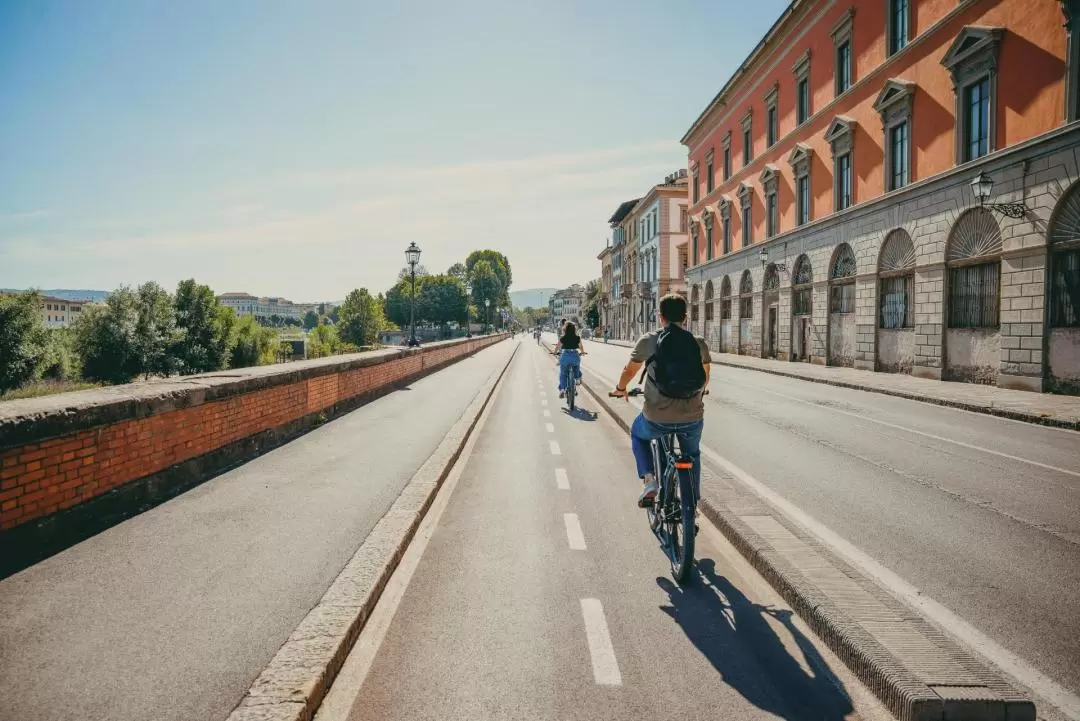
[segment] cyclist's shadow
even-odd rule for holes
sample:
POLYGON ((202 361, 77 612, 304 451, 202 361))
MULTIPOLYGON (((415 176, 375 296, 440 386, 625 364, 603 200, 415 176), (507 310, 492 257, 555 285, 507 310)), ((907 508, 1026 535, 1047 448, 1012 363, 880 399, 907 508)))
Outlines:
POLYGON ((794 721, 840 721, 853 711, 850 698, 834 678, 815 648, 792 621, 792 611, 755 604, 725 578, 716 574, 712 559, 702 559, 697 562, 697 576, 694 582, 681 589, 666 577, 657 577, 657 583, 668 595, 671 605, 661 607, 682 629, 689 639, 721 675, 723 681, 756 706, 782 718, 794 721), (765 616, 771 616, 784 626, 793 639, 809 670, 787 649, 765 616))

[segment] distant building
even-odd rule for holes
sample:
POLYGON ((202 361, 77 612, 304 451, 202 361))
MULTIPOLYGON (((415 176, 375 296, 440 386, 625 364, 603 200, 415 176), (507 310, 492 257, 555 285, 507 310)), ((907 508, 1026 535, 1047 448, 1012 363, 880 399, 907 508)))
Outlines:
POLYGON ((553 323, 556 327, 564 321, 572 321, 580 327, 583 315, 585 302, 585 290, 580 284, 574 284, 567 288, 555 292, 548 303, 553 323))
POLYGON ((318 304, 310 303, 295 303, 287 299, 279 297, 257 297, 247 293, 239 292, 229 292, 218 296, 219 303, 232 308, 239 316, 254 315, 258 321, 267 321, 274 316, 297 321, 301 321, 308 312, 313 310, 317 311, 318 304))
POLYGON ((89 303, 78 301, 74 301, 48 296, 42 296, 41 317, 45 326, 49 328, 63 328, 70 327, 80 315, 83 307, 89 303))

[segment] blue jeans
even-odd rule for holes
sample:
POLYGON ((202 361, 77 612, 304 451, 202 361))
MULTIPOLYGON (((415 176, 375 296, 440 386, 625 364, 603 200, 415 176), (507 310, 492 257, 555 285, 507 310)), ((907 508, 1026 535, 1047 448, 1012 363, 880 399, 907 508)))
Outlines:
POLYGON ((559 358, 558 391, 565 391, 564 379, 568 368, 572 367, 575 379, 581 379, 580 358, 579 352, 574 351, 561 351, 559 358))
POLYGON ((681 452, 692 459, 695 497, 700 498, 700 443, 703 427, 703 420, 685 423, 659 423, 650 421, 640 413, 631 426, 631 442, 639 476, 642 479, 646 473, 655 473, 650 445, 650 441, 669 433, 674 433, 678 439, 681 452))

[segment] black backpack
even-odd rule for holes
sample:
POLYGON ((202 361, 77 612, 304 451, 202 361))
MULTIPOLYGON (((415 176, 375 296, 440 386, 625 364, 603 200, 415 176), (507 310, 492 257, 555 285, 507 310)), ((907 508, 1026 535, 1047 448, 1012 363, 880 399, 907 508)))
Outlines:
POLYGON ((691 332, 672 324, 667 326, 658 333, 655 353, 646 361, 642 379, 651 364, 653 372, 650 377, 661 395, 672 398, 688 399, 693 397, 703 390, 706 381, 699 343, 691 332))

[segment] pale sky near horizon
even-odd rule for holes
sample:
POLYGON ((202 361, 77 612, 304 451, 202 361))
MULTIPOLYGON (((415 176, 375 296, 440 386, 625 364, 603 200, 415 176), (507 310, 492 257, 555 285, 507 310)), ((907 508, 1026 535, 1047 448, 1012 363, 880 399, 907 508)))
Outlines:
POLYGON ((679 139, 786 6, 786 0, 605 0, 495 0, 358 2, 241 0, 8 0, 0 4, 0 286, 108 289, 154 279, 171 290, 180 278, 193 277, 218 291, 243 291, 304 301, 341 299, 354 286, 381 292, 393 284, 410 240, 420 244, 427 269, 440 273, 473 249, 495 248, 510 257, 516 289, 564 286, 600 275, 596 257, 609 234, 606 221, 621 200, 635 197, 687 162, 679 139))

